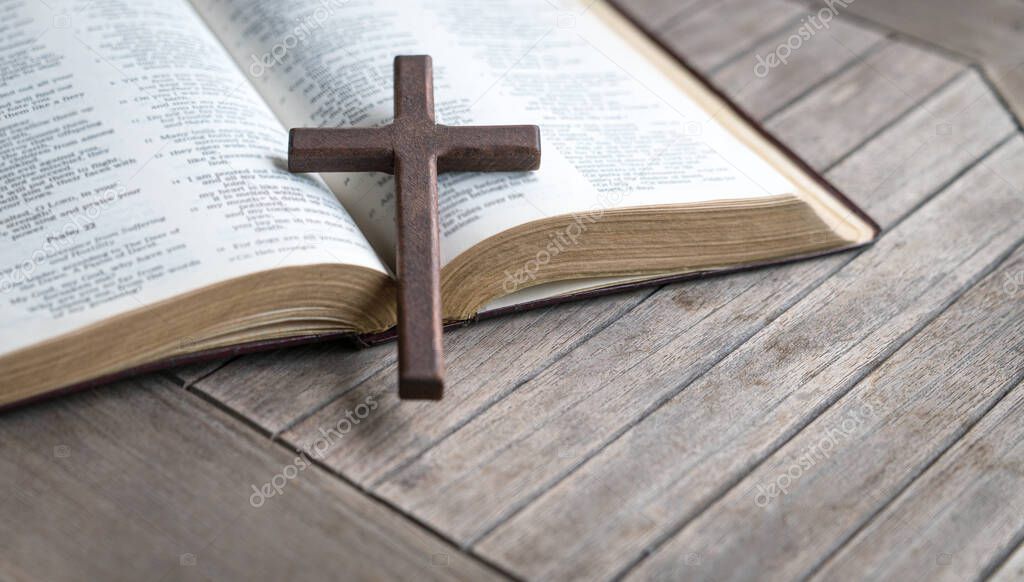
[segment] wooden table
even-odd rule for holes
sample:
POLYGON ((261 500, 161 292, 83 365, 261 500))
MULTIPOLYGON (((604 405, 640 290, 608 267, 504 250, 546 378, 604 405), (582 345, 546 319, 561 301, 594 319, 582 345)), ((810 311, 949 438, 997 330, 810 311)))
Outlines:
POLYGON ((880 242, 862 252, 572 304, 473 325, 446 335, 450 388, 442 403, 397 402, 394 345, 359 351, 328 344, 254 356, 135 379, 0 416, 0 579, 263 579, 456 578, 601 579, 856 578, 865 573, 896 580, 1024 577, 1024 138, 979 66, 846 13, 794 51, 788 64, 760 79, 754 61, 788 40, 807 13, 806 5, 786 0, 633 0, 669 42, 876 218, 887 230, 880 242), (296 462, 295 448, 315 446, 322 436, 333 444, 323 463, 296 462))

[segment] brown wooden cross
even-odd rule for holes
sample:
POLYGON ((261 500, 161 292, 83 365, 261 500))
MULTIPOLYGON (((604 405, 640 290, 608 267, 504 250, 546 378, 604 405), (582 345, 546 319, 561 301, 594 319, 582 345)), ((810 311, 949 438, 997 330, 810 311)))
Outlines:
POLYGON ((432 63, 430 56, 398 56, 394 62, 394 121, 389 127, 361 129, 291 129, 289 148, 289 170, 293 172, 359 172, 374 171, 394 173, 396 181, 398 245, 397 243, 399 386, 400 397, 411 399, 441 399, 444 388, 440 275, 438 198, 437 174, 445 172, 530 171, 540 168, 540 129, 534 126, 453 127, 435 124, 432 63))

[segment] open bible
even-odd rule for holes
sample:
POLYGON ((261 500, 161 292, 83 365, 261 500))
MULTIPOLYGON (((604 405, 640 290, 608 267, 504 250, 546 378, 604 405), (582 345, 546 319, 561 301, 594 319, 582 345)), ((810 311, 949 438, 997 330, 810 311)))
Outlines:
POLYGON ((437 122, 455 125, 539 124, 544 138, 544 167, 534 174, 446 174, 440 181, 443 316, 453 323, 641 285, 825 254, 866 244, 878 235, 873 222, 687 67, 648 38, 612 5, 602 1, 440 0, 435 2, 348 0, 137 0, 129 4, 112 0, 15 0, 4 4, 6 37, 0 93, 1 171, 0 196, 0 407, 135 371, 194 359, 345 335, 373 342, 388 338, 396 322, 393 269, 396 247, 393 178, 382 174, 293 175, 285 170, 289 127, 379 127, 392 121, 392 60, 397 53, 434 56, 437 122))

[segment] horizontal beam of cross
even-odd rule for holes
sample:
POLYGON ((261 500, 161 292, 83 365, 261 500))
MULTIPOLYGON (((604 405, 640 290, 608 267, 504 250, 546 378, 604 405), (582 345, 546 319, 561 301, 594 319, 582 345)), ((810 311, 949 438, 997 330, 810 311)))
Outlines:
MULTIPOLYGON (((540 138, 537 126, 477 126, 467 127, 436 125, 432 132, 418 136, 429 143, 429 149, 436 155, 439 173, 458 172, 531 171, 539 167, 540 153, 536 146, 540 138)), ((381 172, 393 174, 396 154, 403 147, 391 124, 383 128, 323 129, 293 129, 290 136, 289 155, 289 170, 293 172, 381 172)))

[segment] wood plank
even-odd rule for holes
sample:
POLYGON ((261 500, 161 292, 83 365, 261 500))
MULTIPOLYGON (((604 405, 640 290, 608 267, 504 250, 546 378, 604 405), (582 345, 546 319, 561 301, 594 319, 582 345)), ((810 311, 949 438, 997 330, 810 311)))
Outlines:
POLYGON ((395 346, 389 344, 366 349, 354 349, 347 341, 307 346, 239 357, 209 377, 202 377, 195 383, 194 388, 242 415, 270 433, 275 434, 289 427, 292 423, 338 397, 384 369, 391 370, 390 385, 393 390, 397 380, 394 369, 396 358, 395 346))
POLYGON ((395 365, 388 366, 359 387, 331 403, 282 435, 285 441, 303 450, 313 446, 325 430, 367 399, 374 398, 381 407, 367 425, 340 447, 332 449, 323 459, 330 467, 365 487, 386 476, 388 472, 410 460, 504 397, 531 377, 536 369, 543 369, 584 340, 596 330, 613 321, 655 291, 651 289, 619 296, 607 297, 480 323, 446 334, 449 374, 447 395, 442 402, 412 402, 399 400, 394 389, 395 365))
POLYGON ((342 573, 349 579, 493 579, 496 574, 388 508, 315 466, 293 473, 295 455, 259 436, 250 428, 157 376, 124 382, 5 414, 0 421, 0 481, 5 494, 0 501, 0 548, 0 570, 18 579, 72 580, 205 579, 330 579, 342 573), (260 501, 251 488, 273 481, 282 487, 282 493, 260 501))
MULTIPOLYGON (((1024 22, 1024 5, 1017 0, 975 0, 967 10, 962 0, 858 0, 848 4, 841 12, 854 14, 875 22, 884 27, 910 35, 960 54, 981 65, 1014 110, 1019 119, 1024 119, 1024 71, 1020 55, 1024 53, 1024 36, 1020 33, 1024 22)), ((822 0, 807 0, 809 6, 822 6, 822 0)))
MULTIPOLYGON (((616 571, 616 566, 638 558, 646 548, 677 523, 694 515, 705 501, 714 497, 714 487, 731 474, 728 467, 763 449, 772 437, 751 445, 749 438, 742 441, 750 448, 721 449, 738 457, 721 461, 706 449, 727 437, 740 439, 732 425, 741 425, 747 414, 739 404, 723 403, 716 393, 729 385, 746 397, 750 390, 787 390, 802 376, 801 361, 789 362, 777 372, 763 370, 774 365, 776 353, 790 349, 794 358, 819 350, 823 353, 807 360, 808 365, 827 369, 829 355, 816 346, 829 343, 795 337, 790 341, 777 340, 775 346, 758 339, 730 361, 749 366, 749 373, 726 361, 704 379, 688 387, 671 405, 675 412, 655 414, 499 529, 478 547, 479 552, 520 569, 526 556, 544 565, 560 562, 566 568, 560 572, 577 571, 605 575, 616 571), (613 498, 596 494, 604 488, 628 487, 613 498), (559 548, 561 559, 552 558, 544 548, 559 548), (701 467, 716 466, 714 474, 703 474, 701 467), (736 406, 730 415, 721 412, 736 406)), ((802 313, 805 319, 795 323, 789 315, 758 337, 821 333, 814 323, 813 309, 796 307, 793 313, 802 313)), ((868 253, 878 253, 880 247, 900 245, 899 240, 918 236, 902 226, 868 253)), ((817 296, 843 286, 871 284, 840 273, 817 296)), ((847 321, 833 321, 831 330, 857 338, 867 330, 851 329, 847 321)), ((682 376, 690 362, 686 358, 659 374, 682 376)), ((812 396, 801 392, 793 406, 810 411, 812 396)), ((890 337, 870 337, 861 349, 887 345, 890 337)), ((568 433, 551 438, 560 443, 578 437, 568 433)), ((855 350, 867 365, 874 355, 855 350)), ((840 308, 839 298, 832 299, 835 309, 840 308)), ((895 262, 899 250, 894 248, 892 256, 895 262)), ((764 414, 757 410, 752 415, 759 418, 764 414)), ((857 276, 870 280, 871 273, 857 276)), ((646 367, 636 374, 650 373, 646 367)), ((866 254, 858 262, 870 260, 866 254)), ((845 292, 859 292, 856 287, 845 292)))
POLYGON ((1020 123, 1024 124, 1024 64, 1019 62, 1013 63, 994 62, 989 61, 983 64, 983 69, 988 77, 1000 92, 1011 110, 1016 116, 1020 123))
MULTIPOLYGON (((792 429, 853 378, 884 357, 884 351, 947 300, 978 265, 925 265, 934 255, 917 250, 928 241, 954 234, 923 227, 937 214, 958 208, 961 214, 973 213, 970 202, 957 198, 984 184, 993 198, 1007 195, 978 172, 911 218, 778 320, 576 472, 486 539, 477 550, 507 565, 521 568, 525 556, 544 564, 560 563, 564 570, 606 575, 643 554, 644 549, 694 515, 732 479, 738 478, 781 436, 779 431, 792 429), (560 547, 560 560, 545 560, 545 548, 560 547), (900 285, 905 295, 889 299, 900 285), (950 279, 934 280, 944 270, 950 279), (899 276, 890 274, 903 266, 899 276), (885 283, 899 280, 898 287, 885 283)), ((959 228, 955 231, 959 240, 974 238, 959 228)), ((975 261, 980 255, 957 255, 975 261)), ((662 373, 681 373, 674 366, 662 373)), ((1012 208, 1012 199, 1000 202, 1012 208)), ((985 255, 997 251, 986 246, 985 255)))
POLYGON ((819 90, 783 110, 769 122, 768 126, 783 142, 797 144, 797 152, 815 167, 852 149, 892 123, 902 112, 914 106, 962 70, 960 65, 911 45, 895 42, 826 83, 829 90, 819 90), (844 131, 854 114, 859 132, 844 131))
POLYGON ((716 82, 738 101, 744 109, 758 118, 769 116, 802 94, 808 86, 814 86, 859 60, 867 53, 888 46, 880 32, 837 19, 827 30, 819 32, 806 41, 792 42, 794 31, 788 29, 759 44, 747 55, 723 67, 716 76, 716 82), (780 51, 791 51, 784 66, 768 67, 766 59, 780 51))
POLYGON ((680 19, 664 30, 661 39, 677 54, 699 69, 712 71, 745 52, 768 36, 772 36, 788 26, 794 25, 806 11, 804 7, 781 0, 720 0, 707 8, 691 13, 688 18, 680 19))
POLYGON ((231 359, 227 358, 181 366, 170 370, 167 372, 185 386, 190 386, 201 379, 214 373, 230 363, 231 359))
MULTIPOLYGON (((816 575, 816 579, 833 580, 852 574, 890 579, 926 578, 930 580, 962 580, 979 577, 991 564, 1015 548, 1024 531, 1024 384, 1018 384, 981 422, 911 486, 816 575)), ((994 337, 983 332, 994 345, 1016 352, 1014 361, 1006 361, 1005 354, 988 354, 1008 367, 1020 369, 1024 354, 1024 342, 1021 338, 1022 303, 1016 302, 1017 312, 1009 315, 1016 326, 986 318, 987 313, 963 313, 963 320, 950 322, 962 329, 967 326, 978 329, 980 321, 1003 329, 1006 336, 994 337), (1007 339, 1015 335, 1019 343, 1014 347, 1007 339)), ((954 384, 987 383, 982 390, 991 398, 1002 387, 995 384, 1004 374, 986 377, 973 369, 961 368, 954 384)), ((945 427, 921 427, 921 416, 930 416, 934 421, 952 416, 933 406, 953 404, 930 398, 931 405, 906 407, 919 427, 941 433, 945 427)), ((1002 305, 1013 304, 1000 289, 1004 280, 997 278, 987 289, 987 305, 995 310, 1002 305)), ((913 366, 929 378, 936 378, 932 370, 922 370, 922 361, 913 366)), ((959 416, 945 426, 958 426, 971 419, 959 416)), ((1018 261, 1017 272, 1024 272, 1024 262, 1018 261)), ((932 363, 937 361, 929 354, 924 354, 932 363)), ((901 469, 907 465, 905 459, 901 458, 901 469)))
POLYGON ((993 575, 991 579, 994 582, 1018 582, 1024 578, 1024 542, 1012 554, 1004 564, 1000 565, 998 569, 993 575))
MULTIPOLYGON (((666 288, 515 392, 502 403, 480 416, 382 485, 379 492, 466 544, 502 521, 644 415, 782 313, 852 257, 842 256, 784 267, 666 288), (429 500, 420 491, 443 490, 445 494, 429 500)), ((900 190, 898 180, 890 185, 897 190, 869 190, 870 198, 856 200, 870 210, 873 200, 903 199, 906 212, 916 207, 928 191, 900 190)), ((933 188, 940 187, 963 166, 931 168, 928 156, 907 160, 921 175, 936 178, 933 188)), ((934 122, 930 116, 913 124, 936 142, 936 149, 957 148, 957 144, 934 138, 934 122)), ((553 551, 585 531, 554 540, 539 534, 537 544, 553 551)), ((996 108, 994 118, 1003 118, 1003 136, 1011 130, 1003 112, 996 108)), ((597 564, 602 556, 590 556, 588 562, 597 564)), ((551 533, 561 531, 557 524, 549 524, 551 533)), ((648 470, 657 471, 660 465, 655 461, 648 470)), ((962 119, 961 124, 973 124, 975 119, 962 119)), ((587 506, 585 495, 575 501, 587 506)), ((568 508, 572 494, 562 500, 568 508)), ((872 152, 889 157, 892 152, 872 152)), ((601 510, 592 514, 600 521, 601 510)))
MULTIPOLYGON (((1020 34, 1020 26, 1024 19, 1024 10, 1018 0, 978 0, 972 3, 970 10, 965 10, 964 4, 958 0, 856 0, 841 8, 840 13, 854 14, 892 30, 897 30, 947 48, 952 51, 980 60, 985 57, 1009 58, 1013 48, 1017 48, 1017 55, 1024 49, 1024 39, 1020 34)), ((825 0, 799 0, 803 4, 814 8, 826 6, 825 0)))
MULTIPOLYGON (((607 312, 622 313, 624 309, 617 297, 592 302, 562 306, 549 311, 519 316, 464 329, 448 335, 449 371, 463 378, 451 391, 451 398, 427 407, 398 402, 391 394, 393 372, 387 371, 285 433, 284 439, 298 447, 308 447, 318 438, 320 429, 329 426, 370 394, 381 400, 383 411, 373 419, 375 426, 360 432, 363 436, 332 452, 326 460, 332 468, 368 487, 414 458, 530 378, 588 336, 611 321, 607 312)), ((885 187, 895 189, 908 184, 908 208, 920 200, 919 196, 943 181, 971 159, 971 147, 963 148, 955 141, 921 144, 934 136, 933 121, 929 118, 921 131, 917 131, 913 149, 921 148, 924 154, 908 162, 909 171, 892 179, 885 187)), ((956 135, 980 149, 988 148, 1012 129, 1004 112, 990 107, 991 99, 977 99, 985 94, 984 86, 976 82, 959 87, 952 100, 937 106, 941 114, 953 116, 947 109, 963 110, 965 98, 978 103, 976 109, 984 124, 955 123, 956 135)), ((685 329, 733 298, 744 294, 754 278, 745 283, 723 283, 724 289, 715 288, 702 308, 699 302, 681 298, 668 318, 673 330, 685 329)), ((814 280, 799 278, 781 294, 777 286, 766 287, 764 296, 752 291, 740 311, 753 310, 746 321, 752 325, 763 325, 764 314, 757 306, 764 300, 783 307, 814 280)), ((864 191, 862 201, 888 200, 890 192, 875 192, 885 179, 868 172, 843 184, 855 196, 864 191)), ((903 152, 898 148, 872 156, 878 164, 898 163, 893 154, 903 152)), ((661 337, 668 332, 658 321, 650 337, 661 337)), ((218 381, 236 382, 250 389, 253 384, 244 378, 218 381)), ((627 295, 623 299, 635 306, 643 296, 627 295)), ((852 131, 859 131, 855 123, 848 124, 852 131)), ((748 328, 737 328, 738 335, 748 328)))
POLYGON ((969 71, 934 97, 916 107, 910 115, 874 138, 854 155, 845 159, 828 174, 829 179, 855 200, 871 200, 870 215, 881 224, 893 224, 908 211, 906 193, 929 192, 984 155, 992 147, 1015 132, 1014 122, 976 71, 969 71))
MULTIPOLYGON (((1024 423, 1018 413, 1024 404, 1024 387, 1003 399, 1024 377, 1024 303, 1008 296, 1003 289, 1005 278, 1024 271, 1024 249, 1019 247, 1010 259, 812 422, 632 572, 639 579, 674 575, 710 579, 774 578, 787 579, 805 578, 898 494, 901 499, 884 510, 832 566, 820 572, 820 579, 966 579, 976 577, 994 557, 1006 550, 1016 532, 1024 528, 1024 512, 1014 510, 1024 497, 1019 474, 1024 465, 1024 423), (700 555, 700 564, 685 563, 686 554, 700 555)), ((821 389, 817 380, 800 387, 804 395, 821 389)), ((1024 148, 1019 146, 1004 154, 1020 155, 1024 148)))
POLYGON ((713 5, 716 0, 624 0, 622 4, 628 9, 635 18, 650 30, 662 30, 669 27, 676 22, 689 18, 697 12, 713 5))

